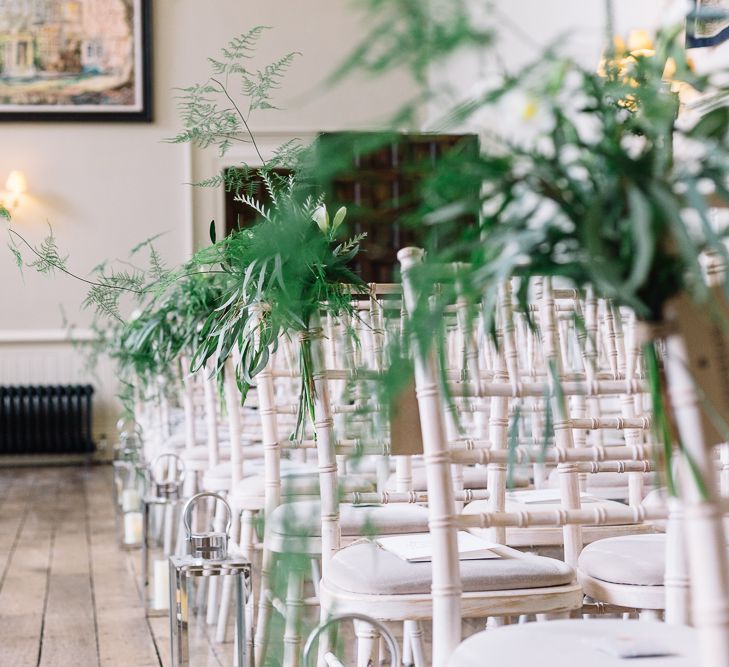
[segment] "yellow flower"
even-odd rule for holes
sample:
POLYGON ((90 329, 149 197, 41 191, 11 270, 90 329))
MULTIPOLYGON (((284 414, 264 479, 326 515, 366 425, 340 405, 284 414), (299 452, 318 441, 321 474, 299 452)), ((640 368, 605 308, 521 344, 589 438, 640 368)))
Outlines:
POLYGON ((527 101, 521 113, 522 119, 527 120, 531 120, 535 118, 539 110, 539 106, 536 100, 530 97, 527 101))
POLYGON ((627 52, 633 55, 637 55, 637 52, 646 52, 645 55, 653 55, 655 52, 653 42, 647 30, 639 29, 634 29, 629 34, 627 44, 627 52))

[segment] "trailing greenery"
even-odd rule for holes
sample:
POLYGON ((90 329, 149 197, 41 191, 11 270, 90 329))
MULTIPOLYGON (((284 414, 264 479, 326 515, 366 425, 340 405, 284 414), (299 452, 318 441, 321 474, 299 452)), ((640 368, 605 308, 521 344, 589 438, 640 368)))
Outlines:
POLYGON ((313 384, 310 335, 321 313, 352 313, 350 289, 365 289, 364 283, 348 266, 358 251, 363 235, 341 240, 338 233, 347 211, 340 209, 331 221, 321 199, 306 193, 306 188, 298 187, 293 176, 287 178, 261 172, 272 202, 271 207, 264 207, 248 195, 240 195, 260 214, 260 220, 250 228, 235 232, 196 254, 182 272, 220 270, 228 275, 227 286, 219 307, 211 312, 203 325, 194 359, 194 367, 201 367, 210 359, 219 373, 230 354, 237 349, 240 353, 236 368, 240 387, 245 394, 282 336, 301 335, 302 390, 297 435, 301 432, 305 415, 313 412, 313 384))
MULTIPOLYGON (((719 201, 729 205, 729 110, 719 102, 726 99, 726 70, 705 77, 695 73, 683 44, 680 25, 659 30, 654 43, 626 44, 618 40, 607 47, 601 67, 587 67, 549 48, 517 73, 501 75, 444 114, 439 129, 470 128, 481 134, 481 153, 473 155, 455 151, 440 161, 433 175, 420 191, 422 205, 411 217, 411 224, 429 229, 427 261, 412 274, 422 295, 431 294, 434 282, 442 285, 437 299, 423 300, 408 326, 427 345, 446 306, 459 297, 468 299, 483 314, 487 331, 494 328, 499 286, 514 279, 521 309, 529 318, 528 301, 535 278, 551 275, 582 289, 592 285, 600 297, 630 308, 645 322, 661 322, 667 301, 684 291, 715 314, 699 257, 714 254, 727 266, 726 233, 711 216, 710 209, 719 201), (452 241, 445 245, 436 242, 444 237, 452 241)), ((659 378, 650 376, 658 436, 669 454, 675 436, 667 427, 659 378)), ((425 58, 431 68, 470 45, 470 31, 462 27, 444 50, 425 58)), ((391 43, 387 35, 379 44, 374 36, 370 51, 387 50, 391 43)), ((366 71, 374 68, 362 53, 353 56, 366 71)), ((648 372, 655 374, 659 366, 648 362, 648 372)), ((418 34, 418 25, 410 25, 411 34, 418 34)))

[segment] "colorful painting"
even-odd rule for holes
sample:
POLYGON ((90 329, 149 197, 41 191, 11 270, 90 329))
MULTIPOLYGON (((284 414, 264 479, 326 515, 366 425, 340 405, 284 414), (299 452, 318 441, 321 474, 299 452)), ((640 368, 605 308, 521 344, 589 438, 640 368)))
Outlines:
POLYGON ((0 119, 117 120, 151 120, 150 87, 149 0, 0 0, 0 119))

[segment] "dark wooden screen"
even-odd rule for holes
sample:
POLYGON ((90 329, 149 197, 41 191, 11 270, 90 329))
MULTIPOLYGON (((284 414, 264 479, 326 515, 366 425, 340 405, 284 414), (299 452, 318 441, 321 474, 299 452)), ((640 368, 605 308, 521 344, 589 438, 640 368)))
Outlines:
MULTIPOLYGON (((472 135, 400 134, 383 139, 380 134, 353 133, 324 133, 318 139, 323 171, 330 167, 330 172, 318 185, 326 194, 326 201, 331 217, 340 206, 347 206, 346 230, 351 234, 365 232, 367 236, 353 268, 368 282, 391 282, 394 277, 397 251, 405 246, 421 244, 422 235, 416 226, 403 224, 404 218, 417 207, 419 200, 419 186, 430 173, 441 156, 458 145, 466 144, 468 149, 477 150, 477 137, 472 135)), ((248 206, 234 200, 234 193, 228 193, 226 200, 226 231, 245 226, 255 221, 255 212, 248 206)), ((264 188, 258 188, 256 196, 266 204, 268 198, 264 188)))
MULTIPOLYGON (((225 232, 227 236, 234 230, 247 227, 254 223, 257 219, 258 213, 248 205, 236 199, 236 191, 230 191, 225 193, 225 232)), ((261 177, 253 171, 248 179, 248 183, 252 184, 253 189, 251 194, 258 201, 266 206, 270 205, 270 197, 268 192, 264 186, 261 177)), ((274 169, 273 171, 282 175, 288 175, 290 170, 274 169)))

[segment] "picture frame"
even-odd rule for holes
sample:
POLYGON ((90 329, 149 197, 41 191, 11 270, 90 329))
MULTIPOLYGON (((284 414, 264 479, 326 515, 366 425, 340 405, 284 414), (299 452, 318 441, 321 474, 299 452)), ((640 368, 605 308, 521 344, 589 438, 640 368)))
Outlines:
POLYGON ((152 61, 152 0, 43 0, 28 4, 20 0, 5 0, 0 15, 0 121, 151 122, 153 118, 152 61))

